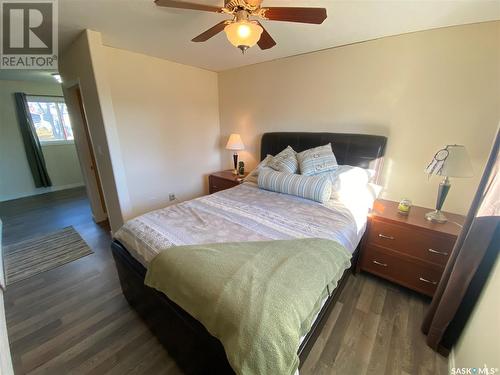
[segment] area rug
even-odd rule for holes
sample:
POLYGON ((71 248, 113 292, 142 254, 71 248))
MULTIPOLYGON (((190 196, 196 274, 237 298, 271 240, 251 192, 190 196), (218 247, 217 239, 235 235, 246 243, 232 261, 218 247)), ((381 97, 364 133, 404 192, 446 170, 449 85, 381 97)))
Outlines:
POLYGON ((7 285, 9 285, 65 264, 92 253, 93 252, 75 229, 71 226, 49 234, 33 238, 4 247, 4 261, 6 273, 7 285))

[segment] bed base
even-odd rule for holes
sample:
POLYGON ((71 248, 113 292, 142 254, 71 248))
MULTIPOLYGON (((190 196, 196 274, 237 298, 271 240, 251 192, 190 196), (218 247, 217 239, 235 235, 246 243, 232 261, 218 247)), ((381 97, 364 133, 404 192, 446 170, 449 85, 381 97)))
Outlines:
MULTIPOLYGON (((220 341, 209 333, 202 324, 169 299, 163 294, 145 285, 144 281, 146 270, 128 251, 120 242, 115 240, 111 245, 113 255, 116 265, 122 290, 124 295, 129 303, 138 313, 178 365, 186 374, 235 374, 228 361, 223 347, 220 341)), ((335 290, 326 301, 311 329, 303 341, 298 352, 301 365, 305 361, 324 325, 348 278, 350 272, 355 270, 355 264, 357 260, 358 248, 353 256, 351 268, 345 271, 335 290)))

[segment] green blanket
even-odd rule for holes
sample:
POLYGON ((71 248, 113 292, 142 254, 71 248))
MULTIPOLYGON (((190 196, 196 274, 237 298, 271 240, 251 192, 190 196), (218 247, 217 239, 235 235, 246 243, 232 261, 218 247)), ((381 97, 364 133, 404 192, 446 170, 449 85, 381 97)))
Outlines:
POLYGON ((221 341, 230 364, 237 374, 294 374, 300 362, 297 353, 301 337, 308 332, 329 290, 333 291, 344 270, 349 267, 351 255, 340 243, 324 239, 299 239, 275 241, 227 243, 173 247, 158 254, 151 262, 145 280, 145 284, 162 292, 205 326, 210 333, 221 341))

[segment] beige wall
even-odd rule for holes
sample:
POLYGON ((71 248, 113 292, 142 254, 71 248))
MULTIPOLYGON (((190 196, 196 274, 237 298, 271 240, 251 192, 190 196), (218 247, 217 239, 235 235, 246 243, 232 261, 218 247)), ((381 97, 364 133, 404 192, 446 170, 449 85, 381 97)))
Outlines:
POLYGON ((381 134, 389 138, 384 174, 385 197, 397 200, 406 196, 421 205, 433 207, 439 179, 427 180, 423 170, 437 149, 449 143, 465 144, 473 162, 475 178, 455 180, 445 208, 451 211, 465 213, 477 185, 499 117, 500 85, 500 21, 427 31, 376 40, 223 72, 218 74, 131 52, 103 46, 99 33, 87 30, 62 57, 61 71, 67 87, 76 83, 81 86, 99 168, 107 196, 108 210, 113 211, 112 229, 117 229, 123 221, 146 211, 168 204, 168 193, 175 193, 181 201, 206 193, 206 174, 231 164, 230 153, 222 149, 226 138, 232 132, 240 132, 248 149, 240 154, 248 169, 256 164, 261 134, 270 131, 321 131, 381 134))
POLYGON ((46 163, 48 173, 51 178, 54 187, 78 185, 83 186, 83 181, 78 158, 74 143, 65 144, 43 145, 42 149, 46 163))
MULTIPOLYGON (((130 206, 127 185, 125 179, 120 143, 117 135, 111 96, 107 84, 105 60, 100 33, 86 30, 77 39, 65 52, 61 57, 59 68, 64 81, 65 94, 68 98, 68 108, 72 116, 76 116, 79 109, 75 101, 71 96, 72 90, 76 85, 80 88, 91 138, 91 144, 93 149, 102 186, 108 215, 112 231, 119 229, 123 223, 123 213, 128 211, 130 206)), ((93 183, 86 183, 87 189, 94 215, 96 215, 96 207, 100 204, 97 189, 92 189, 93 183)))
POLYGON ((150 210, 166 206, 169 202, 169 193, 175 193, 179 201, 190 199, 207 193, 207 174, 220 169, 219 127, 217 74, 212 72, 171 62, 157 58, 114 48, 104 47, 107 65, 107 77, 113 102, 117 130, 120 143, 131 204, 130 217, 136 216, 150 210))
POLYGON ((0 201, 8 200, 55 190, 84 185, 74 144, 43 145, 42 149, 45 159, 48 172, 53 184, 51 188, 36 188, 33 179, 27 160, 18 122, 17 114, 13 94, 19 92, 36 95, 51 95, 62 96, 61 86, 54 81, 54 83, 30 81, 12 81, 0 80, 0 201))
POLYGON ((498 295, 500 288, 500 261, 497 260, 493 268, 489 278, 482 291, 481 296, 458 342, 454 348, 454 366, 458 368, 483 367, 485 365, 489 368, 500 368, 500 346, 498 342, 500 335, 500 302, 498 295))
POLYGON ((207 193, 206 175, 220 168, 218 100, 217 74, 207 71, 127 51, 110 48, 103 45, 99 33, 87 29, 62 57, 61 72, 67 88, 80 84, 86 110, 93 146, 105 192, 112 230, 118 229, 124 221, 152 209, 163 207, 169 203, 169 193, 174 193, 180 201, 207 193))
POLYGON ((169 193, 174 193, 179 200, 190 199, 207 193, 206 175, 220 168, 218 92, 216 73, 140 54, 104 46, 107 65, 107 77, 111 93, 116 120, 131 203, 130 217, 136 216, 150 210, 167 206, 169 193))
MULTIPOLYGON (((235 131, 240 133, 248 150, 240 154, 250 168, 255 165, 259 156, 260 138, 263 132, 278 131, 318 131, 363 133, 387 135, 388 143, 384 173, 385 197, 396 200, 407 197, 417 204, 430 207, 434 206, 439 178, 433 178, 429 183, 423 171, 436 150, 447 144, 464 144, 469 151, 475 172, 474 179, 455 179, 444 209, 460 213, 466 213, 478 182, 499 120, 500 96, 500 21, 426 31, 386 38, 250 66, 220 73, 219 80, 221 131, 222 139, 235 131)), ((230 154, 224 152, 224 167, 230 167, 230 154)))

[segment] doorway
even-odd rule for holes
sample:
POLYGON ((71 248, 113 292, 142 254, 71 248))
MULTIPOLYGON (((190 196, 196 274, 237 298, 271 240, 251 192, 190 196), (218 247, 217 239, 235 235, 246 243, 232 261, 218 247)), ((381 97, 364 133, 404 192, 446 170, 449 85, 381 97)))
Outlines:
POLYGON ((105 222, 108 218, 106 204, 98 168, 96 161, 96 156, 91 137, 84 104, 79 84, 76 84, 65 89, 65 96, 70 115, 74 133, 75 133, 75 143, 86 188, 87 195, 89 200, 94 221, 97 223, 105 222))

